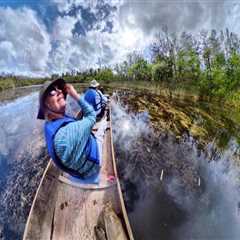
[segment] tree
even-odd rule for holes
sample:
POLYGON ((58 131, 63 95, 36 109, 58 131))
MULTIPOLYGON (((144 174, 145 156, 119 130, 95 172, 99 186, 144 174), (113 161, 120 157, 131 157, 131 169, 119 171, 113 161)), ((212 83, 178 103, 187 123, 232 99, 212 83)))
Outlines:
POLYGON ((130 79, 135 80, 150 81, 151 79, 151 66, 147 61, 143 59, 139 59, 137 62, 130 67, 129 67, 128 71, 128 75, 130 79))
POLYGON ((180 50, 177 55, 177 64, 178 80, 181 81, 194 80, 192 81, 198 80, 201 72, 200 65, 200 61, 199 57, 197 53, 194 49, 189 49, 188 51, 180 50))
POLYGON ((227 87, 228 91, 232 91, 238 89, 240 86, 240 56, 235 50, 231 55, 227 62, 226 71, 227 81, 226 79, 227 85, 227 87))
POLYGON ((104 69, 101 70, 101 71, 97 73, 95 77, 96 79, 96 80, 108 82, 113 80, 114 78, 114 76, 112 70, 108 68, 104 69))
POLYGON ((166 81, 166 76, 168 76, 168 70, 169 70, 168 66, 165 61, 163 61, 159 62, 161 61, 157 62, 159 63, 153 64, 152 69, 152 80, 157 82, 166 81))

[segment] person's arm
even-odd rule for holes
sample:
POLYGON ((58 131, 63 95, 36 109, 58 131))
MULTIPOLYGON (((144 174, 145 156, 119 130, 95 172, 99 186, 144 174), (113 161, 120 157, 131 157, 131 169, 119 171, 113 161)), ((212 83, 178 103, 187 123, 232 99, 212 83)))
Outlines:
POLYGON ((83 117, 95 116, 96 118, 96 114, 92 106, 86 101, 85 102, 84 96, 80 96, 82 97, 79 97, 78 102, 81 108, 83 113, 83 117))
POLYGON ((101 96, 103 103, 107 103, 108 101, 107 97, 103 94, 102 93, 100 90, 97 90, 98 92, 101 96))
POLYGON ((80 121, 89 121, 90 125, 92 125, 93 126, 96 120, 96 114, 92 106, 85 101, 83 96, 80 97, 80 96, 72 85, 68 84, 67 83, 64 90, 71 96, 71 97, 77 101, 80 106, 82 110, 84 119, 80 121))
POLYGON ((78 169, 81 164, 83 154, 85 153, 85 147, 88 141, 91 134, 92 128, 96 121, 96 114, 92 106, 87 103, 76 91, 72 85, 66 84, 65 90, 71 97, 77 101, 81 108, 84 116, 82 120, 74 121, 60 128, 57 132, 54 138, 54 145, 55 151, 57 155, 62 161, 65 166, 75 169, 78 169))

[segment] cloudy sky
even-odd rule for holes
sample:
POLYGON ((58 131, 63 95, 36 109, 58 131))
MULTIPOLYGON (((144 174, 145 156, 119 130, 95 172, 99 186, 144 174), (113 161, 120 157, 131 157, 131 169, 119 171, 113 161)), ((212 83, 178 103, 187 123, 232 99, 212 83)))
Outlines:
POLYGON ((87 68, 114 64, 123 60, 129 52, 136 50, 145 53, 146 49, 163 26, 168 26, 169 31, 177 33, 184 31, 189 31, 196 34, 203 29, 223 29, 227 28, 240 35, 240 0, 124 0, 10 0, 0 0, 0 72, 37 76, 41 76, 75 70, 83 70, 87 68))

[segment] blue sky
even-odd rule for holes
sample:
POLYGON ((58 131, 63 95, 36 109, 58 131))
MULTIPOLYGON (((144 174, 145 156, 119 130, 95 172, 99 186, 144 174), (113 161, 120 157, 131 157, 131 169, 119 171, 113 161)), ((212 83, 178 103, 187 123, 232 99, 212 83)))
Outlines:
POLYGON ((148 55, 147 47, 152 43, 155 38, 156 34, 160 32, 163 26, 168 25, 169 31, 178 34, 185 30, 197 34, 203 29, 209 30, 213 28, 218 30, 228 28, 239 35, 240 28, 240 1, 218 0, 170 0, 166 1, 158 0, 98 0, 34 0, 0 0, 0 72, 37 76, 41 76, 75 70, 83 70, 90 67, 98 67, 99 59, 102 65, 111 66, 124 60, 129 53, 136 51, 148 55))
POLYGON ((51 24, 59 13, 58 10, 57 6, 53 3, 52 3, 48 0, 0 0, 0 7, 10 7, 14 9, 21 8, 25 7, 33 9, 36 11, 40 18, 44 20, 48 27, 51 27, 51 24))

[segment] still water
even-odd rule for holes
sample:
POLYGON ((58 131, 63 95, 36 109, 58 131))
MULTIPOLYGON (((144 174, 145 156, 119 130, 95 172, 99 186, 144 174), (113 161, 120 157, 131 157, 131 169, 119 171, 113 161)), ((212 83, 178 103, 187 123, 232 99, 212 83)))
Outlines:
POLYGON ((223 149, 217 149, 217 138, 210 142, 203 147, 199 148, 199 142, 184 132, 180 140, 173 132, 159 131, 151 127, 147 111, 133 114, 123 105, 116 103, 113 109, 113 124, 115 148, 122 187, 132 228, 136 239, 145 240, 165 239, 169 240, 202 239, 225 239, 238 240, 240 235, 240 173, 239 168, 240 158, 239 145, 235 137, 230 137, 223 149))
POLYGON ((42 128, 42 123, 36 119, 38 99, 38 88, 28 88, 7 91, 1 94, 0 115, 0 203, 0 232, 2 239, 21 239, 25 224, 27 214, 30 208, 32 199, 43 170, 45 167, 46 163, 44 159, 45 152, 43 147, 42 128))

